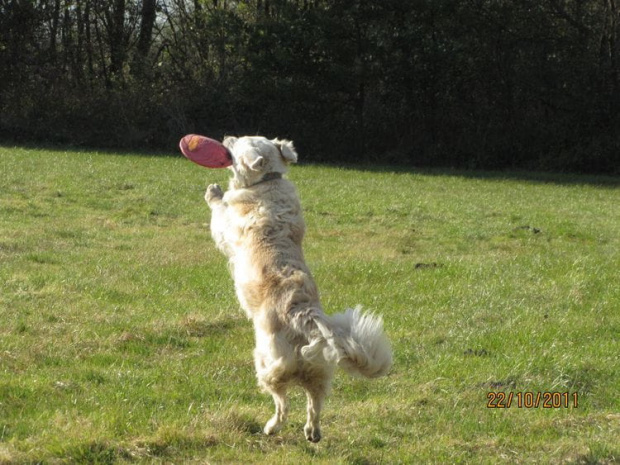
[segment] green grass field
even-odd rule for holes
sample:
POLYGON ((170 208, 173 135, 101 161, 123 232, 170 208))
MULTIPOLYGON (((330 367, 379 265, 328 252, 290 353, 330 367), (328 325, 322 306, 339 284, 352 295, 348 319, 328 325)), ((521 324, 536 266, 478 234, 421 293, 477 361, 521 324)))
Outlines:
POLYGON ((301 391, 293 391, 290 422, 277 437, 264 437, 260 430, 272 413, 272 399, 257 389, 252 362, 253 328, 238 308, 225 259, 215 250, 207 228, 209 213, 202 196, 208 182, 226 183, 227 171, 207 171, 181 158, 71 152, 0 147, 0 463, 341 463, 345 464, 474 463, 620 463, 620 179, 516 174, 374 170, 317 166, 294 166, 289 176, 300 192, 307 225, 304 253, 320 288, 325 309, 330 313, 358 304, 383 315, 396 357, 390 376, 368 382, 338 374, 323 414, 323 439, 317 446, 304 440, 305 397, 301 391), (512 395, 511 408, 488 408, 501 402, 500 392, 512 395))

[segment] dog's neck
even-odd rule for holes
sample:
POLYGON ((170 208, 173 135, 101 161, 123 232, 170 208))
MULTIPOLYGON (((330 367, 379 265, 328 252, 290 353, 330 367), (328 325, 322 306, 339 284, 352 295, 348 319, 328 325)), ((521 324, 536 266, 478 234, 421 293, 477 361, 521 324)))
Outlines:
POLYGON ((253 187, 261 184, 266 182, 278 179, 282 179, 282 173, 276 172, 271 172, 264 175, 257 181, 252 183, 248 183, 244 178, 238 178, 236 174, 231 180, 230 189, 245 189, 253 187))
POLYGON ((273 180, 280 179, 282 179, 282 173, 276 172, 271 172, 266 174, 260 179, 260 180, 248 187, 250 187, 266 182, 273 180))

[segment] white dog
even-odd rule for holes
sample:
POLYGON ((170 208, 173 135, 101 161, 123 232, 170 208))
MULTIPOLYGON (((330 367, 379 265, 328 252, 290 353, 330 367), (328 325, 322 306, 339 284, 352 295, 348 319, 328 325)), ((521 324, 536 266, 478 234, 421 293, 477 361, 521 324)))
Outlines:
POLYGON ((228 137, 223 142, 232 155, 232 177, 228 191, 224 194, 218 185, 209 185, 205 198, 212 211, 211 232, 217 246, 229 259, 239 302, 254 324, 256 340, 255 365, 259 385, 273 396, 276 414, 266 423, 265 434, 274 434, 282 428, 288 416, 287 389, 291 384, 299 384, 307 393, 307 422, 304 428, 305 436, 309 441, 318 442, 321 438, 319 422, 320 413, 336 365, 351 373, 371 378, 386 374, 392 363, 391 347, 384 333, 381 318, 362 313, 358 308, 330 316, 323 313, 316 285, 304 260, 301 244, 305 229, 299 200, 293 185, 281 176, 287 171, 287 164, 297 162, 297 154, 291 141, 269 140, 263 137, 228 137))

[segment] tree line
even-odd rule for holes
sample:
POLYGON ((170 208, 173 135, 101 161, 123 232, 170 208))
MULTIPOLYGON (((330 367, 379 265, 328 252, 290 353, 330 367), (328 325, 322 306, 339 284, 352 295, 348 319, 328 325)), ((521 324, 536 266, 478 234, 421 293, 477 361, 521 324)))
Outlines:
POLYGON ((616 0, 53 0, 0 0, 0 138, 18 141, 42 141, 83 146, 174 150, 179 138, 190 131, 221 138, 224 134, 261 134, 294 139, 305 160, 351 162, 401 163, 413 166, 445 166, 494 169, 510 168, 620 173, 620 6, 616 0))

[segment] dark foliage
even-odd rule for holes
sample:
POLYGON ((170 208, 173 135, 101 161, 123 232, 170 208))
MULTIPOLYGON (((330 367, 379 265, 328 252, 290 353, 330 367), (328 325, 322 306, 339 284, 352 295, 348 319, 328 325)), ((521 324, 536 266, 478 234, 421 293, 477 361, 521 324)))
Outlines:
POLYGON ((615 0, 244 0, 0 0, 0 137, 17 141, 40 141, 87 146, 174 150, 179 137, 192 131, 219 138, 225 134, 260 134, 294 139, 305 160, 358 161, 496 169, 510 168, 584 172, 620 173, 620 8, 615 0))

